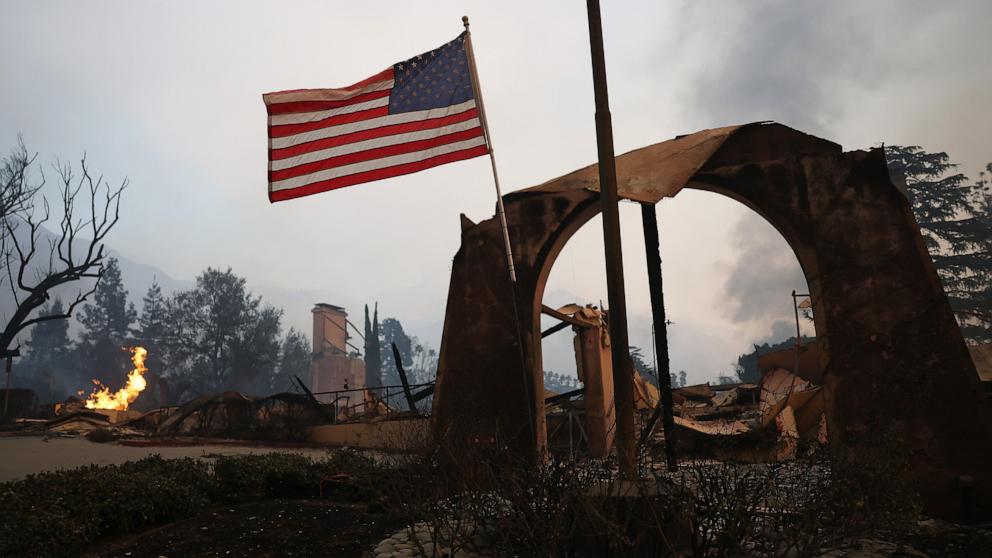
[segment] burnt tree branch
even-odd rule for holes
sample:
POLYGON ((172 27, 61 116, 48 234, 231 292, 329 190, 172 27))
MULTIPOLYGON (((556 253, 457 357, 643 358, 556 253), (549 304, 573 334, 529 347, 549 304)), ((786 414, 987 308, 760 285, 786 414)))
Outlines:
MULTIPOLYGON (((52 217, 47 199, 42 198, 42 211, 36 215, 33 199, 44 183, 44 177, 39 185, 26 185, 25 175, 34 158, 27 158, 23 145, 0 165, 0 184, 4 189, 20 187, 29 192, 32 199, 20 205, 18 210, 1 214, 3 242, 0 246, 0 264, 6 268, 0 278, 6 277, 17 307, 0 333, 0 351, 9 350, 19 333, 40 322, 71 317, 74 310, 94 293, 102 275, 105 252, 104 239, 118 222, 121 196, 128 185, 126 178, 114 188, 100 176, 94 179, 90 173, 85 154, 80 163, 80 176, 76 177, 70 164, 56 164, 54 168, 58 176, 62 214, 58 229, 58 238, 48 240, 49 255, 40 257, 38 248, 44 224, 52 217), (87 279, 96 279, 91 288, 81 290, 62 314, 32 317, 33 312, 50 299, 50 292, 58 286, 87 279), (88 214, 83 219, 76 216, 81 206, 88 214), (85 248, 73 251, 77 242, 85 248), (88 233, 89 239, 80 238, 80 233, 88 233), (27 234, 14 234, 24 227, 27 234), (16 168, 19 172, 7 172, 10 167, 16 168), (79 194, 90 198, 83 201, 79 194)), ((5 203, 9 195, 6 191, 0 194, 0 203, 5 203)))

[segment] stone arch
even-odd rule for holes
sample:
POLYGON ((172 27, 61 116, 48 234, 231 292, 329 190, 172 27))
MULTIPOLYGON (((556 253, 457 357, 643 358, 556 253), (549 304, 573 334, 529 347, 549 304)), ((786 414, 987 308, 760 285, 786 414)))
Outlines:
MULTIPOLYGON (((703 131, 617 156, 618 190, 621 199, 653 204, 688 187, 713 191, 742 202, 770 222, 792 247, 805 273, 813 302, 832 442, 857 445, 876 432, 901 440, 911 452, 918 486, 931 514, 949 516, 960 512, 962 494, 955 491, 955 479, 964 474, 976 479, 977 492, 988 498, 992 475, 986 463, 992 462, 992 419, 974 367, 906 199, 890 181, 882 150, 843 152, 838 145, 777 124, 761 123, 703 131)), ((454 259, 439 363, 433 420, 435 435, 467 449, 465 439, 475 444, 497 443, 526 458, 535 459, 545 444, 539 319, 541 298, 553 261, 572 234, 599 211, 598 172, 595 164, 538 186, 503 196, 519 281, 512 286, 505 270, 497 219, 474 224, 463 218, 462 245, 454 259), (518 337, 513 308, 514 297, 521 316, 518 337)))

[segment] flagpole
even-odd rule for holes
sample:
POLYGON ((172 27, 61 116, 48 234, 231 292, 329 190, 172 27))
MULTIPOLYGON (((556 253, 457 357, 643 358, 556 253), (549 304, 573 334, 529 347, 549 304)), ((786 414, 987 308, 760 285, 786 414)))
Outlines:
POLYGON ((490 158, 497 196, 497 211, 500 221, 509 272, 512 283, 516 284, 516 277, 503 202, 492 142, 485 111, 471 40, 468 16, 463 16, 462 20, 466 33, 466 46, 470 67, 470 72, 480 118, 490 158))
MULTIPOLYGON (((536 399, 532 396, 533 390, 533 379, 528 373, 521 332, 516 287, 517 280, 501 190, 491 137, 486 116, 471 39, 468 16, 463 16, 462 21, 465 29, 466 39, 465 43, 471 79, 477 106, 491 163, 497 197, 497 213, 499 218, 506 256, 506 261, 511 283, 511 298, 518 346, 525 387, 529 401, 527 405, 531 439, 536 445, 538 438, 535 423, 535 403, 536 399)), ((535 448, 537 452, 536 456, 540 461, 544 456, 544 448, 535 448)))

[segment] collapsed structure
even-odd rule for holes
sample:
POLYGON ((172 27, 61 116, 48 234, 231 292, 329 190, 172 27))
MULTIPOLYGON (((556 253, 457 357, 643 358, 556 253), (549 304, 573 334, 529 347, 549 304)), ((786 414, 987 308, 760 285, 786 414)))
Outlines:
MULTIPOLYGON (((797 256, 809 286, 818 341, 817 358, 830 443, 853 447, 889 440, 908 449, 913 475, 928 514, 939 517, 959 517, 968 501, 992 501, 992 415, 973 363, 907 201, 890 179, 882 150, 843 152, 839 145, 775 123, 759 123, 700 131, 616 157, 619 197, 651 205, 688 187, 716 192, 741 202, 769 221, 784 237, 797 256)), ((543 293, 553 262, 571 236, 600 210, 596 164, 545 183, 503 196, 518 280, 514 287, 502 269, 503 247, 496 218, 475 224, 462 215, 462 244, 453 261, 431 425, 437 439, 468 451, 462 440, 506 447, 522 458, 535 460, 547 450, 547 437, 540 327, 543 293), (520 311, 520 323, 514 319, 513 296, 520 311)))

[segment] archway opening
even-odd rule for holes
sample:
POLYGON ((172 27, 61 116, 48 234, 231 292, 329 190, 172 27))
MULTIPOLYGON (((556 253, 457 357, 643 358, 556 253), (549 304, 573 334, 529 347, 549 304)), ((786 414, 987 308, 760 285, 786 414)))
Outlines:
MULTIPOLYGON (((709 384, 713 386, 760 382, 758 355, 795 346, 797 321, 803 346, 816 337, 811 308, 796 311, 794 305, 802 303, 808 290, 798 258, 782 234, 754 210, 725 195, 703 190, 687 189, 657 205, 663 272, 672 386, 709 384)), ((535 300, 545 307, 568 310, 569 303, 602 309, 607 297, 601 221, 597 206, 587 210, 586 220, 569 238, 559 239, 560 251, 545 263, 546 281, 539 281, 535 300)), ((620 208, 629 339, 635 370, 652 385, 659 386, 640 203, 624 202, 620 208)), ((579 327, 555 328, 561 321, 542 312, 539 329, 547 335, 540 338, 536 362, 547 390, 560 394, 585 387, 581 351, 576 343, 579 327)), ((561 436, 554 435, 561 422, 548 419, 549 444, 561 446, 561 436)))

